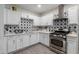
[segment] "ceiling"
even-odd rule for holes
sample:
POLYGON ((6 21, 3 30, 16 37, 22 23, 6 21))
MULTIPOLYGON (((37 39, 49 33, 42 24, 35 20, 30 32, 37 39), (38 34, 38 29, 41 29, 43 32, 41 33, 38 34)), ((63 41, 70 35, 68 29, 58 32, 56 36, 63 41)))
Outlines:
POLYGON ((37 7, 38 4, 18 4, 19 7, 20 5, 20 7, 32 12, 36 13, 40 15, 41 14, 43 14, 52 10, 58 6, 58 4, 41 4, 41 8, 37 7))

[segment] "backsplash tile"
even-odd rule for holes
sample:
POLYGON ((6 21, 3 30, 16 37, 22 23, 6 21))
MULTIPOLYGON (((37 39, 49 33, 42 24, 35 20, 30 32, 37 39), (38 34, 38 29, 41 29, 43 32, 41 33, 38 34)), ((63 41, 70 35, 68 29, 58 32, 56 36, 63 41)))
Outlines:
POLYGON ((5 24, 4 27, 4 34, 18 34, 23 33, 32 32, 33 20, 34 19, 25 18, 21 18, 20 23, 18 24, 5 24))

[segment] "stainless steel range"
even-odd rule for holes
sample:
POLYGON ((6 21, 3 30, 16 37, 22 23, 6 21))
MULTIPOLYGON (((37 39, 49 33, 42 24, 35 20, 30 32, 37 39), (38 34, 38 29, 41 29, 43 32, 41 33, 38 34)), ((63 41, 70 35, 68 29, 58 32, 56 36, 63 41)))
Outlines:
POLYGON ((67 53, 67 43, 66 34, 69 32, 61 31, 55 31, 54 33, 50 33, 50 45, 51 49, 58 53, 67 53))
POLYGON ((52 49, 53 50, 57 52, 58 53, 67 53, 67 40, 66 36, 69 30, 68 27, 68 18, 56 18, 58 19, 54 19, 53 22, 54 31, 56 31, 54 33, 50 33, 50 46, 52 49))
POLYGON ((66 35, 67 35, 69 31, 68 24, 69 22, 68 17, 68 13, 66 11, 64 14, 64 5, 62 3, 61 6, 60 4, 58 8, 59 12, 58 17, 54 19, 53 20, 53 28, 54 32, 52 33, 50 33, 50 48, 54 51, 58 53, 67 53, 67 40, 66 35), (67 15, 66 16, 66 14, 67 14, 67 15), (65 16, 67 17, 64 17, 65 16))

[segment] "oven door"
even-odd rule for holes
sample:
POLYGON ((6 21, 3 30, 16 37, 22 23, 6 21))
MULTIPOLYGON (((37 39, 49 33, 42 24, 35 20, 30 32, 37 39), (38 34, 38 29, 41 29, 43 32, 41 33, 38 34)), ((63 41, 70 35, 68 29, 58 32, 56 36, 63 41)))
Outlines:
POLYGON ((66 40, 62 38, 57 37, 59 38, 56 37, 52 37, 50 40, 50 47, 54 48, 61 51, 66 53, 66 40))

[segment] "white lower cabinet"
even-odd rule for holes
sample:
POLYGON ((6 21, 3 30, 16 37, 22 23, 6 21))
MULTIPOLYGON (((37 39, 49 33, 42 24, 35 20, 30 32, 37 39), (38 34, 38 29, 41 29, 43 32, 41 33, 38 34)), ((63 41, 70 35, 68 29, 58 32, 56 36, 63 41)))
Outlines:
POLYGON ((44 42, 43 36, 45 36, 41 33, 39 33, 39 38, 41 43, 45 43, 44 42))
POLYGON ((0 54, 4 54, 7 53, 7 37, 1 36, 0 37, 0 54))
POLYGON ((77 54, 78 52, 78 38, 77 37, 73 37, 69 36, 68 38, 67 36, 67 53, 70 54, 77 54))
POLYGON ((23 48, 23 37, 21 36, 17 36, 16 40, 17 44, 16 43, 17 47, 17 50, 23 48))
POLYGON ((35 39, 34 42, 37 43, 39 42, 39 33, 35 33, 35 37, 34 35, 35 39))
POLYGON ((8 37, 7 40, 8 40, 7 43, 7 47, 8 53, 16 50, 16 42, 17 44, 15 37, 8 37))
POLYGON ((48 45, 48 43, 47 42, 48 42, 48 35, 43 34, 41 35, 42 37, 40 37, 39 33, 24 34, 26 35, 6 36, 6 38, 5 38, 7 40, 5 44, 6 44, 6 53, 9 53, 13 51, 18 50, 28 46, 27 47, 31 45, 38 43, 40 38, 42 38, 42 40, 44 40, 43 42, 41 41, 43 43, 45 44, 48 45), (46 39, 47 41, 45 41, 46 39), (45 38, 45 37, 47 37, 45 38), (45 36, 44 35, 45 35, 45 36), (44 36, 44 37, 43 36, 44 36), (40 37, 40 38, 39 37, 40 37))
POLYGON ((29 35, 24 35, 23 38, 23 47, 25 47, 29 46, 29 35))
MULTIPOLYGON (((3 47, 3 52, 4 54, 7 53, 7 37, 4 37, 2 45, 3 43, 5 44, 1 46, 3 47)), ((2 42, 1 40, 0 44, 2 42)), ((0 51, 1 51, 1 50, 0 49, 0 51)))
POLYGON ((46 35, 44 32, 44 38, 43 36, 44 40, 44 44, 48 46, 49 46, 49 34, 47 33, 46 35))
POLYGON ((29 35, 29 45, 32 45, 34 42, 34 35, 30 34, 32 35, 29 35))
POLYGON ((38 43, 39 41, 38 33, 31 33, 33 34, 29 35, 29 40, 30 42, 29 41, 30 45, 32 45, 38 43))
POLYGON ((39 33, 39 36, 40 42, 48 46, 49 46, 49 33, 39 33))

